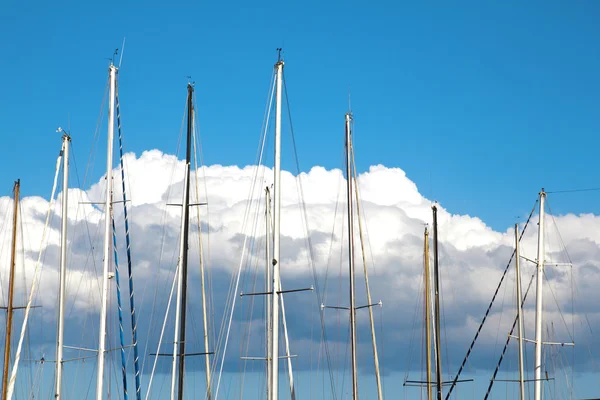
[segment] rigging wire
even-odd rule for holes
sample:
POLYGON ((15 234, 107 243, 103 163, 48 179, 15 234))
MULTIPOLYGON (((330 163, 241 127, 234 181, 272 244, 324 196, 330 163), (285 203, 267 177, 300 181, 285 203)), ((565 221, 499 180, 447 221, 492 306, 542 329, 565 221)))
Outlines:
MULTIPOLYGON (((574 321, 575 317, 574 306, 574 292, 573 269, 573 264, 559 229, 554 215, 548 201, 547 202, 547 206, 558 236, 560 243, 561 249, 568 262, 568 264, 570 271, 571 305, 571 330, 569 333, 569 328, 559 307, 554 293, 549 285, 550 289, 558 308, 567 332, 572 342, 575 343, 575 330, 574 321)), ((570 385, 570 390, 572 396, 574 385, 575 359, 575 352, 573 348, 572 355, 571 380, 570 384, 567 375, 566 378, 567 385, 570 385)), ((547 278, 544 271, 544 276, 547 278)))
MULTIPOLYGON (((94 271, 94 276, 97 276, 97 271, 94 254, 94 248, 93 244, 97 238, 99 230, 98 224, 96 230, 93 240, 91 236, 87 215, 83 217, 85 230, 90 248, 83 266, 84 270, 89 266, 90 257, 94 271)), ((84 187, 81 183, 76 161, 75 150, 75 146, 71 146, 71 151, 70 158, 73 162, 78 188, 84 187)), ((89 314, 86 314, 83 322, 83 326, 81 330, 81 343, 86 337, 87 325, 89 321, 89 314)), ((72 298, 77 299, 85 276, 82 272, 79 277, 79 283, 72 298)), ((83 203, 83 190, 78 191, 79 201, 76 210, 76 217, 79 213, 80 208, 83 203)), ((65 314, 65 318, 69 318, 72 314, 74 310, 76 302, 74 300, 65 314)), ((72 282, 72 273, 66 277, 66 292, 69 292, 72 282)), ((79 223, 75 228, 69 230, 71 237, 78 237, 78 233, 79 223)), ((78 377, 82 368, 77 368, 73 377, 73 382, 78 382, 78 377)), ((93 292, 91 289, 86 292, 88 296, 87 300, 91 303, 93 292)), ((83 358, 81 355, 82 350, 79 350, 77 360, 82 363, 83 358)), ((73 247, 68 251, 68 255, 72 257, 74 253, 73 247)), ((75 384, 72 387, 72 398, 75 394, 75 384)), ((89 382, 91 383, 94 378, 90 378, 89 382)), ((98 285, 98 292, 101 290, 98 285)), ((93 285, 90 281, 90 286, 93 285)), ((94 282, 98 283, 96 279, 94 282)))
MULTIPOLYGON (((208 270, 208 283, 205 287, 205 275, 206 267, 202 236, 202 228, 200 214, 200 210, 196 210, 198 229, 199 259, 201 274, 201 279, 203 302, 203 317, 212 330, 212 336, 209 334, 208 327, 203 324, 203 329, 206 340, 206 344, 210 347, 210 337, 215 337, 213 314, 214 316, 212 285, 212 278, 211 269, 208 270), (208 301, 206 298, 206 286, 209 292, 208 301), (210 309, 210 316, 207 314, 210 309)), ((194 118, 193 135, 195 178, 195 186, 196 202, 200 204, 200 198, 198 188, 198 147, 200 152, 200 164, 202 168, 205 201, 207 205, 206 209, 207 239, 207 255, 206 259, 210 261, 210 227, 208 190, 207 185, 207 180, 202 150, 201 138, 199 132, 198 119, 194 118)), ((207 359, 205 368, 210 372, 211 366, 210 356, 206 355, 207 359)), ((210 397, 210 392, 211 382, 207 381, 207 397, 210 397)), ((193 97, 194 105, 194 110, 199 109, 193 97)), ((207 347, 203 350, 209 353, 209 348, 207 347)))
POLYGON ((600 187, 595 187, 597 188, 593 188, 573 189, 565 190, 549 191, 544 192, 547 194, 569 193, 583 192, 596 191, 600 191, 600 187))
POLYGON ((359 193, 359 189, 358 178, 354 156, 354 146, 350 143, 351 154, 352 158, 353 174, 355 182, 355 190, 357 211, 357 215, 359 226, 359 231, 361 247, 361 252, 363 264, 363 270, 365 282, 370 326, 372 339, 373 355, 374 360, 376 381, 378 392, 378 399, 382 399, 382 391, 379 367, 379 357, 377 349, 377 345, 372 306, 372 301, 369 283, 365 246, 365 241, 363 235, 363 228, 361 214, 361 199, 359 193))
POLYGON ((148 400, 150 394, 157 363, 159 355, 159 351, 161 346, 168 317, 169 310, 170 308, 174 290, 176 285, 177 279, 177 271, 179 267, 179 263, 177 263, 174 276, 172 285, 166 308, 165 315, 162 326, 157 347, 156 355, 153 364, 150 376, 147 390, 145 399, 148 400))
POLYGON ((8 386, 7 395, 7 400, 12 400, 17 371, 18 369, 23 342, 27 326, 28 319, 37 284, 37 279, 42 258, 45 253, 44 241, 45 241, 49 223, 55 195, 60 166, 60 162, 62 158, 62 151, 57 159, 53 186, 50 199, 44 227, 42 233, 42 238, 37 262, 36 263, 29 297, 26 308, 20 336, 8 386))
MULTIPOLYGON (((167 230, 168 206, 165 204, 161 219, 162 230, 158 266, 159 272, 163 263, 163 258, 165 250, 165 243, 167 235, 167 230)), ((178 155, 180 150, 183 133, 184 122, 186 117, 187 105, 187 99, 180 125, 180 129, 176 149, 176 155, 178 155)), ((160 288, 166 289, 157 278, 152 303, 151 310, 155 310, 160 288)), ((155 312, 151 312, 147 331, 146 338, 150 337, 154 325, 154 320, 155 312)), ((174 247, 171 255, 171 259, 169 265, 176 265, 173 277, 176 281, 178 263, 175 263, 176 252, 174 247)), ((174 162, 170 172, 170 182, 173 182, 178 162, 174 162)), ((172 295, 172 290, 166 307, 164 325, 166 323, 172 295)), ((146 356, 142 361, 142 365, 140 369, 140 381, 143 377, 143 373, 146 361, 146 356)), ((151 342, 146 339, 143 354, 148 354, 148 348, 151 342)), ((169 185, 165 198, 169 199, 173 185, 169 185)), ((150 382, 152 382, 157 360, 155 357, 150 382)), ((147 389, 146 399, 148 399, 151 385, 149 385, 147 389)), ((145 299, 145 287, 141 298, 145 299)), ((143 303, 139 310, 141 314, 143 306, 143 303)), ((160 351, 160 346, 156 351, 157 355, 160 351)), ((163 342, 161 338, 159 345, 163 342)))
MULTIPOLYGON (((497 295, 502 284, 513 259, 515 255, 514 249, 510 258, 505 268, 499 283, 495 291, 491 301, 489 305, 479 326, 474 338, 471 343, 464 359, 451 385, 445 398, 445 400, 448 400, 470 355, 475 343, 490 312, 497 295)), ((527 220, 519 238, 519 242, 521 240, 532 217, 535 211, 536 206, 539 200, 537 198, 527 220)))
MULTIPOLYGON (((4 239, 8 232, 8 223, 4 223, 0 229, 0 237, 3 239, 0 243, 0 256, 4 255, 4 245, 10 241, 4 239)), ((10 210, 9 203, 10 205, 10 197, 7 196, 2 198, 1 200, 8 199, 7 204, 5 208, 5 212, 2 221, 9 221, 8 217, 10 210)), ((3 289, 4 285, 0 285, 0 304, 4 304, 5 294, 3 289)), ((2 270, 0 270, 0 282, 4 282, 2 275, 2 270)))
MULTIPOLYGON (((243 373, 239 376, 240 384, 240 400, 243 398, 244 384, 245 377, 248 360, 244 357, 248 357, 250 344, 251 328, 252 323, 245 324, 242 336, 245 339, 240 340, 239 347, 240 354, 244 354, 245 355, 238 361, 243 373)), ((252 271, 248 271, 244 276, 240 286, 245 287, 247 279, 252 279, 250 293, 256 292, 256 288, 258 276, 259 257, 249 257, 248 262, 247 269, 252 269, 251 264, 254 264, 252 277, 250 276, 252 271)), ((258 221, 260 213, 257 212, 252 214, 254 219, 252 225, 254 227, 251 233, 250 246, 249 254, 254 254, 254 249, 257 247, 262 248, 262 243, 258 246, 256 246, 256 240, 258 225, 258 221)), ((247 308, 246 315, 246 320, 253 321, 255 296, 251 296, 250 303, 247 308)), ((260 209, 261 201, 259 197, 259 203, 258 208, 260 209)))
MULTIPOLYGON (((241 276, 241 272, 247 252, 247 246, 248 236, 244 235, 242 250, 239 266, 236 273, 232 274, 229 291, 227 296, 224 315, 221 324, 219 336, 215 350, 221 349, 222 355, 217 381, 217 384, 214 398, 217 400, 219 392, 222 375, 233 318, 239 284, 241 276), (229 317, 227 320, 227 310, 230 309, 229 317)), ((253 177, 242 221, 242 231, 244 231, 248 220, 251 206, 253 202, 253 195, 256 191, 256 186, 258 173, 262 169, 264 174, 264 168, 261 168, 264 153, 265 139, 268 130, 269 120, 275 88, 275 70, 273 70, 271 77, 271 86, 269 90, 269 99, 265 111, 265 115, 261 132, 259 144, 257 151, 257 166, 254 170, 253 177)), ((215 369, 217 365, 215 362, 215 369)))
POLYGON ((116 288, 118 312, 119 329, 120 349, 122 368, 122 376, 124 395, 124 400, 128 400, 127 385, 127 375, 126 368, 125 349, 123 329, 123 322, 121 298, 120 281, 118 254, 116 235, 116 230, 114 220, 114 216, 110 215, 112 226, 113 247, 114 253, 115 272, 116 288))
MULTIPOLYGON (((129 300, 134 359, 135 384, 136 392, 136 400, 141 400, 141 395, 140 374, 138 348, 136 315, 135 311, 134 292, 130 236, 128 212, 127 207, 126 185, 123 150, 123 139, 121 127, 120 107, 118 86, 117 82, 115 93, 117 120, 119 147, 119 153, 122 187, 122 195, 126 244, 126 249, 128 273, 129 300)), ((115 263, 117 259, 116 246, 116 237, 114 232, 113 233, 115 244, 115 263)), ((124 384, 126 387, 126 379, 124 375, 124 384)), ((113 220, 113 231, 114 231, 114 218, 113 220)))
MULTIPOLYGON (((283 83, 290 127, 295 159, 295 164, 297 172, 297 177, 296 181, 299 191, 304 219, 304 226, 309 253, 309 261, 312 268, 315 289, 318 303, 322 304, 322 296, 318 281, 318 277, 316 269, 314 252, 311 238, 305 201, 304 200, 304 193, 301 178, 299 161, 296 143, 293 126, 286 81, 284 71, 283 73, 283 83)), ((333 399, 337 399, 333 377, 330 354, 327 340, 326 325, 324 319, 324 310, 319 309, 320 315, 321 328, 329 371, 331 387, 333 399)))
MULTIPOLYGON (((335 236, 338 210, 341 203, 340 196, 341 198, 343 178, 340 169, 340 174, 338 176, 337 192, 334 210, 333 225, 331 230, 331 234, 329 238, 329 245, 328 256, 324 274, 323 295, 323 302, 327 301, 329 271, 332 261, 333 247, 336 238, 335 236)), ((322 341, 319 347, 319 355, 317 359, 317 371, 320 367, 320 363, 323 349, 322 341)), ((345 220, 342 214, 342 233, 345 224, 345 220)), ((342 161, 339 163, 343 164, 344 154, 343 150, 340 155, 342 161)), ((339 312, 337 315, 338 329, 340 324, 339 317, 339 312)), ((313 338, 312 325, 311 327, 311 342, 313 338)), ((323 391, 324 391, 325 377, 323 377, 323 391)), ((342 257, 341 255, 342 249, 340 246, 340 261, 342 257)), ((311 318, 315 315, 311 313, 311 318)), ((311 358, 311 366, 313 365, 311 358)), ((325 374, 324 369, 322 374, 325 374)), ((325 397, 324 392, 322 396, 325 397)))
MULTIPOLYGON (((491 392, 492 387, 495 381, 495 378, 498 372, 509 343, 512 334, 516 326, 518 319, 518 315, 513 322, 512 327, 508 336, 504 347, 499 360, 497 364, 489 384, 484 400, 487 400, 491 392)), ((521 303, 521 307, 522 307, 526 299, 535 277, 535 274, 532 274, 528 286, 521 303)))

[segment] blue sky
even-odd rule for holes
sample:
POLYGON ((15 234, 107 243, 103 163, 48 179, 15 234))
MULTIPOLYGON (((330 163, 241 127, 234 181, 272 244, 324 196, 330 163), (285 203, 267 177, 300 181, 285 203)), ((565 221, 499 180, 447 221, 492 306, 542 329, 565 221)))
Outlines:
MULTIPOLYGON (((206 164, 252 164, 272 65, 276 59, 275 48, 284 46, 288 86, 302 169, 313 166, 340 167, 341 137, 349 87, 356 121, 357 162, 361 171, 376 163, 403 168, 427 198, 439 199, 451 212, 473 214, 502 231, 527 212, 540 187, 552 190, 600 186, 595 175, 600 84, 600 52, 596 42, 600 32, 597 22, 600 6, 597 2, 507 2, 416 5, 410 2, 305 2, 113 3, 7 4, 0 14, 0 41, 4 61, 0 67, 4 79, 0 118, 6 151, 0 163, 3 194, 9 194, 13 178, 22 177, 24 193, 48 196, 54 160, 61 142, 55 127, 71 125, 78 168, 85 168, 106 81, 107 59, 126 37, 124 60, 120 74, 120 90, 128 152, 155 148, 174 153, 184 107, 187 75, 195 80, 206 164)), ((568 196, 555 207, 558 212, 593 212, 600 196, 595 192, 568 196)))
MULTIPOLYGON (((597 156, 600 127, 600 51, 599 2, 472 2, 425 4, 390 2, 300 2, 126 3, 122 2, 42 4, 5 4, 0 12, 1 74, 4 78, 0 100, 4 152, 0 160, 0 195, 10 195, 13 180, 21 177, 23 194, 48 197, 60 142, 57 125, 71 130, 78 177, 83 178, 107 79, 108 58, 127 38, 119 84, 126 149, 139 154, 155 148, 172 155, 175 151, 185 106, 187 75, 195 81, 205 164, 242 165, 253 164, 277 46, 284 48, 286 77, 302 171, 317 165, 340 169, 344 122, 350 88, 356 127, 354 141, 359 172, 377 164, 402 168, 426 198, 438 200, 451 213, 474 215, 501 232, 529 213, 539 189, 556 190, 600 187, 597 156)), ((599 191, 552 197, 553 212, 598 213, 599 191)), ((94 153, 97 161, 87 183, 96 183, 103 172, 106 123, 104 119, 94 153)), ((283 167, 293 170, 288 143, 283 167)), ((483 372, 477 386, 485 387, 490 374, 483 372)))

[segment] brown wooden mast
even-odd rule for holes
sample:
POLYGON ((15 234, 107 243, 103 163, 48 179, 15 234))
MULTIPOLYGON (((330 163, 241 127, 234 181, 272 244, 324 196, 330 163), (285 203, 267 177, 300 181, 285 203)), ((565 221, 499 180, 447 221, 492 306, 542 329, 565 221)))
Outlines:
POLYGON ((6 400, 7 396, 8 382, 8 377, 10 358, 10 348, 12 328, 13 306, 14 285, 15 265, 16 249, 17 227, 17 222, 19 199, 20 180, 17 180, 14 185, 14 201, 13 224, 12 238, 11 257, 9 283, 9 290, 7 311, 6 326, 5 348, 4 357, 3 379, 2 392, 2 399, 6 400))

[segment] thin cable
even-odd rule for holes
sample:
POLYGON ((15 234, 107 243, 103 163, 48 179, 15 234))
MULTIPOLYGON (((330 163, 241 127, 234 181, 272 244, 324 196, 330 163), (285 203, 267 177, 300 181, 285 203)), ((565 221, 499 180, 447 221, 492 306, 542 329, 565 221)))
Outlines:
POLYGON ((363 228, 362 223, 358 179, 354 155, 354 148, 351 142, 350 146, 352 157, 352 162, 354 179, 356 183, 355 186, 356 204, 357 208, 357 215, 359 226, 362 260, 363 260, 364 274, 367 298, 367 302, 369 314, 369 319, 372 338, 372 342, 374 361, 377 388, 378 390, 378 399, 382 400, 383 396, 381 383, 379 363, 379 357, 377 348, 377 344, 372 305, 372 301, 369 283, 365 247, 365 243, 363 235, 363 228))
MULTIPOLYGON (((491 392, 492 387, 495 381, 495 378, 498 372, 506 351, 508 347, 509 342, 518 321, 518 316, 516 316, 513 322, 512 327, 509 333, 505 344, 499 360, 497 364, 489 384, 484 400, 487 400, 491 392)), ((534 273, 531 278, 521 303, 521 310, 524 304, 535 277, 534 273)))
POLYGON ((145 399, 148 400, 150 394, 154 376, 161 346, 168 317, 168 315, 175 287, 177 272, 178 267, 179 269, 179 262, 176 267, 175 273, 169 297, 165 314, 157 347, 155 360, 154 361, 149 381, 147 392, 145 399))
POLYGON ((594 191, 600 191, 600 187, 599 188, 595 188, 575 189, 566 190, 550 191, 546 191, 547 194, 567 193, 585 192, 594 191))
MULTIPOLYGON (((242 252, 237 274, 232 275, 232 279, 231 283, 235 282, 233 290, 229 292, 226 304, 226 309, 231 304, 231 312, 228 320, 224 338, 223 349, 223 353, 219 369, 215 394, 215 400, 217 400, 219 392, 221 379, 227 350, 234 312, 241 273, 241 270, 244 264, 244 258, 246 254, 247 246, 248 236, 244 234, 244 240, 242 246, 242 252)), ((261 168, 263 155, 264 155, 265 139, 268 129, 268 123, 270 114, 272 107, 272 103, 275 87, 275 75, 273 70, 269 99, 265 115, 264 129, 261 133, 261 142, 258 149, 258 162, 254 174, 246 208, 243 216, 242 228, 245 227, 248 219, 252 202, 252 196, 255 191, 256 185, 256 178, 261 168)), ((220 333, 216 348, 219 348, 223 338, 220 333)), ((224 318, 221 325, 221 330, 223 330, 226 319, 224 318)))
MULTIPOLYGON (((299 188, 301 203, 304 219, 304 225, 310 258, 309 261, 311 265, 313 273, 314 284, 318 302, 322 305, 321 298, 321 293, 318 281, 318 277, 316 269, 314 253, 308 225, 308 219, 302 184, 300 177, 300 171, 299 160, 293 126, 286 81, 285 77, 285 73, 283 73, 283 83, 289 120, 295 159, 295 163, 298 175, 296 182, 299 188)), ((329 349, 328 344, 323 310, 320 310, 320 315, 321 327, 330 377, 331 388, 334 399, 337 399, 334 382, 329 349)))
POLYGON ((115 268, 116 289, 117 295, 118 314, 119 326, 120 345, 120 349, 122 368, 122 375, 124 396, 124 400, 128 400, 127 385, 126 361, 125 356, 125 348, 123 330, 123 319, 122 314, 121 293, 120 286, 119 267, 117 246, 116 235, 116 230, 114 221, 114 217, 111 216, 112 226, 114 256, 115 268))
MULTIPOLYGON (((466 355, 451 385, 445 398, 445 400, 449 399, 452 392, 468 359, 476 341, 488 316, 490 312, 497 295, 515 255, 514 249, 505 268, 499 283, 495 291, 491 301, 482 320, 473 340, 470 345, 466 355)), ((522 238, 531 219, 535 211, 536 206, 539 200, 536 200, 532 209, 526 222, 519 238, 519 243, 522 238)))
POLYGON ((141 400, 141 391, 138 347, 137 334, 137 327, 135 311, 134 293, 134 289, 132 269, 132 263, 130 237, 129 223, 127 207, 126 184, 123 151, 123 141, 122 137, 120 113, 118 83, 117 83, 115 92, 118 132, 121 174, 124 218, 125 229, 126 247, 128 274, 130 311, 134 357, 135 382, 136 390, 136 399, 141 400))
POLYGON ((40 249, 34 272, 29 298, 26 308, 20 336, 10 379, 8 384, 7 395, 8 400, 12 400, 16 378, 16 375, 18 370, 21 352, 24 338, 27 327, 28 320, 31 307, 36 288, 37 279, 43 254, 45 249, 44 243, 47 232, 55 195, 62 156, 62 150, 57 159, 53 186, 50 199, 44 228, 42 232, 42 239, 40 245, 40 249))

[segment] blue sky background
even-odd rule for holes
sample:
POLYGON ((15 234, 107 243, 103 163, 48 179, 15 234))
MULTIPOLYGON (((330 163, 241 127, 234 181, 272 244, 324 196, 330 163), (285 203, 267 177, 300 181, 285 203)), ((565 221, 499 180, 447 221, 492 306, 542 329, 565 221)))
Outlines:
MULTIPOLYGON (((137 152, 154 148, 174 153, 184 107, 187 75, 195 80, 206 164, 243 165, 253 163, 272 65, 276 59, 275 48, 284 46, 288 86, 302 169, 322 165, 328 168, 340 167, 340 152, 348 89, 352 89, 352 105, 356 120, 357 164, 361 171, 376 163, 403 168, 426 196, 440 201, 452 212, 476 215, 495 228, 504 230, 527 211, 541 186, 549 190, 598 187, 596 152, 599 132, 600 52, 598 45, 600 2, 471 2, 424 4, 393 2, 222 2, 195 2, 9 3, 0 12, 3 90, 0 102, 4 152, 0 165, 1 194, 9 195, 14 178, 22 177, 24 193, 48 196, 60 138, 54 129, 70 125, 81 177, 85 168, 106 81, 107 59, 126 37, 124 61, 120 73, 120 90, 127 150, 137 152)), ((554 206, 555 212, 595 212, 600 195, 593 192, 567 196, 554 206)), ((99 168, 92 177, 94 182, 103 171, 99 168)))
MULTIPOLYGON (((242 165, 253 164, 277 46, 284 48, 286 76, 301 166, 305 172, 315 165, 340 169, 344 122, 350 88, 356 129, 354 139, 359 173, 376 164, 402 168, 426 197, 440 201, 449 212, 477 216, 496 230, 505 230, 530 211, 539 189, 556 190, 600 187, 597 157, 600 127, 600 25, 600 2, 531 1, 431 3, 334 1, 274 2, 139 2, 5 3, 0 10, 0 73, 3 78, 0 114, 4 152, 0 158, 0 195, 10 195, 13 180, 21 177, 23 195, 49 196, 60 139, 56 126, 70 127, 79 177, 83 178, 107 79, 108 59, 127 37, 119 85, 126 150, 137 153, 156 148, 170 154, 175 152, 185 106, 187 75, 195 81, 205 164, 242 165)), ((599 191, 552 197, 553 212, 598 212, 599 191)), ((104 172, 105 117, 95 151, 95 168, 87 182, 96 182, 104 172)), ((488 385, 488 372, 478 375, 477 389, 488 385)), ((286 156, 283 167, 294 170, 292 159, 286 156)), ((592 383, 592 376, 581 380, 592 383)))

